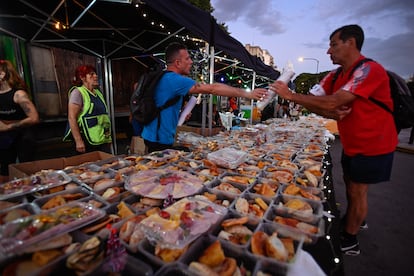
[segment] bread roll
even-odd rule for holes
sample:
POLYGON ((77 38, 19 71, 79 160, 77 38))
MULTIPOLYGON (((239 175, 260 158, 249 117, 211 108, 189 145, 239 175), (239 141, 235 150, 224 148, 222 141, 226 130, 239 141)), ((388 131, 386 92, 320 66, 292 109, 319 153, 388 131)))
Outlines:
POLYGON ((220 264, 224 261, 225 257, 224 252, 221 247, 220 241, 218 240, 217 240, 211 244, 203 253, 200 257, 198 261, 203 264, 210 266, 210 267, 214 267, 220 264))
POLYGON ((277 237, 277 233, 275 231, 265 242, 265 246, 266 254, 267 256, 275 259, 281 261, 287 261, 288 257, 288 252, 285 247, 282 241, 277 237))

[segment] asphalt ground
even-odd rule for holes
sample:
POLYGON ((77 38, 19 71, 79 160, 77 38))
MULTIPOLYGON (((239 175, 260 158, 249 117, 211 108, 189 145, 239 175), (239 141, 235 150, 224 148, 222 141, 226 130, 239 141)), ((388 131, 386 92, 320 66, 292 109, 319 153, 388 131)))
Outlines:
MULTIPOLYGON (((377 275, 414 275, 413 251, 414 243, 414 146, 408 144, 408 140, 410 129, 404 129, 399 136, 400 143, 395 153, 391 181, 372 185, 369 189, 368 196, 369 211, 366 218, 369 228, 359 232, 358 236, 361 252, 360 256, 342 256, 344 275, 351 275, 355 276, 362 275, 366 276, 377 275)), ((345 185, 342 179, 342 173, 340 159, 342 148, 339 137, 333 143, 330 150, 333 165, 332 172, 337 208, 342 216, 346 209, 345 185)))

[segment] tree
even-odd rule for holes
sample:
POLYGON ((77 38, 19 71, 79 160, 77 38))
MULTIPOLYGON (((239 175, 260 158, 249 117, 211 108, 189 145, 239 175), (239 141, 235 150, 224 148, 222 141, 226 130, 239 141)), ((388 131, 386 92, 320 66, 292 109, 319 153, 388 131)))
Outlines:
MULTIPOLYGON (((197 7, 211 14, 214 10, 214 9, 211 4, 210 0, 187 0, 188 2, 197 7)), ((228 30, 228 26, 223 22, 218 22, 218 25, 228 34, 230 34, 228 30)))
POLYGON ((188 2, 197 7, 205 11, 210 13, 211 14, 214 10, 211 4, 210 0, 187 0, 188 2))
POLYGON ((295 91, 298 93, 304 94, 308 94, 309 90, 316 84, 320 82, 329 72, 330 71, 326 71, 317 74, 305 73, 303 73, 297 76, 293 82, 296 88, 295 91))

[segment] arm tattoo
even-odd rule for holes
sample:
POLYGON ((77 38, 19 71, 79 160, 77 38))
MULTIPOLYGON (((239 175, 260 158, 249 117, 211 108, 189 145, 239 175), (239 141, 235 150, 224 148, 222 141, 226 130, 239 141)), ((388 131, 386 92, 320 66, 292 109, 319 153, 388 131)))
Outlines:
POLYGON ((29 104, 26 102, 22 102, 21 104, 21 108, 22 108, 26 115, 28 115, 31 111, 29 104))

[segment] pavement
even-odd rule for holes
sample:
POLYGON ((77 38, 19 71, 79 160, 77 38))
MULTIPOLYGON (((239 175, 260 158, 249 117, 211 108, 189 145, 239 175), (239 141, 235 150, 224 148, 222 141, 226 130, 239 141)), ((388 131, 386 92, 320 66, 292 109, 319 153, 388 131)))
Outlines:
POLYGON ((411 131, 411 128, 406 128, 408 129, 402 129, 400 133, 399 134, 399 143, 397 147, 398 152, 399 151, 411 153, 414 153, 414 143, 412 144, 408 144, 411 131))
MULTIPOLYGON (((395 153, 391 181, 372 185, 368 192, 368 212, 367 221, 369 228, 359 232, 358 236, 361 252, 360 256, 344 256, 341 260, 343 264, 344 275, 363 276, 413 275, 413 257, 414 240, 413 236, 414 224, 413 216, 414 212, 413 196, 414 192, 414 146, 408 143, 410 128, 400 131, 399 138, 400 143, 395 153)), ((332 171, 337 207, 342 217, 346 208, 345 186, 342 177, 340 158, 342 147, 340 143, 340 138, 336 138, 330 150, 333 166, 332 171)))

